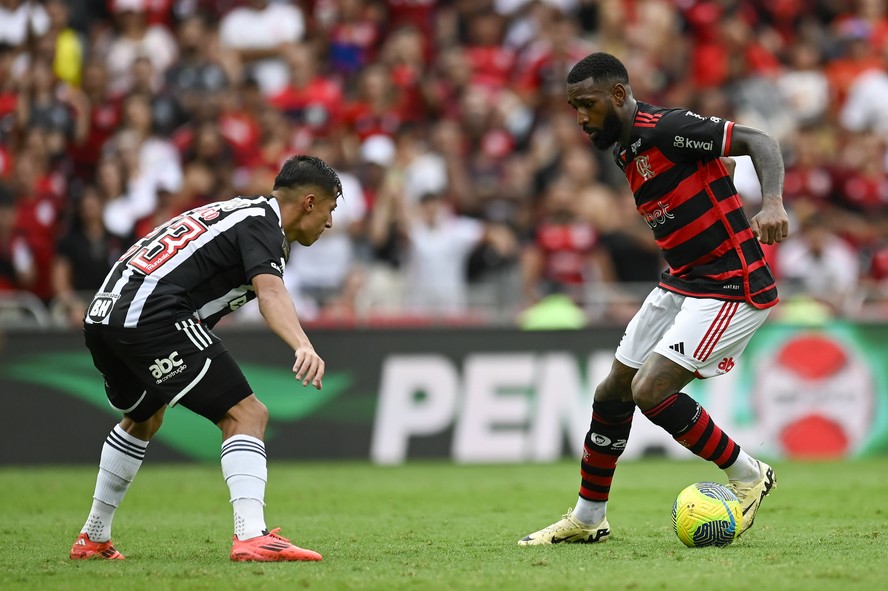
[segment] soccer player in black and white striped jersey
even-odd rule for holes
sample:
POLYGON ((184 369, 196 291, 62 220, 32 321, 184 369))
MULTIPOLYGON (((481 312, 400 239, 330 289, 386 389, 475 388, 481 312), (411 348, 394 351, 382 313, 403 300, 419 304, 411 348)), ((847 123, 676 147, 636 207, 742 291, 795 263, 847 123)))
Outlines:
POLYGON ((238 366, 211 328, 220 318, 255 298, 266 323, 295 353, 293 369, 297 381, 321 389, 325 366, 303 329, 282 278, 292 241, 308 247, 333 223, 332 217, 342 187, 337 173, 319 158, 301 155, 287 160, 276 177, 271 195, 236 198, 203 206, 176 216, 138 241, 116 262, 87 309, 84 325, 85 340, 98 370, 104 375, 108 400, 124 417, 112 430, 103 447, 91 511, 70 553, 71 559, 124 559, 111 542, 112 518, 141 465, 150 439, 160 429, 166 408, 179 404, 213 422, 222 430, 221 464, 234 512, 234 536, 229 558, 234 561, 321 560, 320 553, 300 548, 265 525, 264 504, 267 470, 264 434, 269 411, 254 394, 238 366))
POLYGON ((590 427, 584 441, 579 494, 575 507, 560 520, 519 540, 519 545, 603 542, 611 535, 605 511, 618 458, 626 448, 636 408, 690 451, 721 468, 742 505, 743 521, 735 527, 738 537, 752 525, 761 501, 776 483, 772 467, 751 457, 724 432, 701 405, 681 391, 692 379, 713 377, 729 372, 778 299, 775 281, 759 243, 781 242, 788 234, 788 219, 782 203, 784 169, 779 144, 766 133, 717 116, 701 115, 688 110, 651 105, 634 99, 625 66, 613 55, 594 52, 575 65, 567 76, 567 101, 577 114, 577 122, 597 149, 613 149, 613 158, 624 173, 634 195, 637 210, 650 227, 669 267, 629 324, 616 352, 611 372, 595 390, 590 427), (763 198, 760 212, 748 220, 728 169, 732 156, 749 155, 761 181, 763 198))

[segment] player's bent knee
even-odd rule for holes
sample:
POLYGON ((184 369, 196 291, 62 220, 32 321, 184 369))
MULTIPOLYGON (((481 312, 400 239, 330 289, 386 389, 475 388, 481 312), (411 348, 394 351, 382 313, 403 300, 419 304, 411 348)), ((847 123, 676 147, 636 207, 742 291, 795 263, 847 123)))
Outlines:
POLYGON ((219 424, 224 433, 235 432, 262 435, 269 419, 268 408, 254 395, 250 395, 231 408, 219 424))
POLYGON ((633 379, 631 385, 632 398, 636 405, 643 411, 653 408, 673 392, 661 392, 657 387, 658 380, 653 376, 647 373, 639 372, 633 379))

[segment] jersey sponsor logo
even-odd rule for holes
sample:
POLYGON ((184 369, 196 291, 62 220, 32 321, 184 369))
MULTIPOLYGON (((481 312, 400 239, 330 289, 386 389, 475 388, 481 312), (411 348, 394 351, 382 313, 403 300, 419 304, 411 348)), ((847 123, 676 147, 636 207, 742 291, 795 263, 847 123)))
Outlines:
POLYGON ((638 174, 642 176, 645 180, 649 180, 654 177, 656 173, 654 171, 651 166, 649 156, 640 156, 635 159, 636 167, 638 174))
POLYGON ((673 146, 677 148, 686 149, 706 150, 711 151, 714 147, 714 142, 712 141, 695 140, 681 136, 675 135, 673 146))
POLYGON ((674 219, 674 215, 668 211, 669 207, 669 204, 663 204, 660 200, 657 203, 657 208, 650 212, 643 212, 642 215, 647 224, 653 229, 659 225, 664 224, 669 220, 674 219))
POLYGON ((155 363, 148 367, 153 378, 155 378, 157 384, 160 384, 172 377, 184 371, 187 367, 183 360, 179 359, 179 355, 178 351, 174 351, 167 358, 155 358, 155 363))
POLYGON ((98 296, 93 299, 87 315, 90 320, 94 322, 100 322, 106 318, 110 312, 114 304, 115 298, 107 296, 98 296))
POLYGON ((640 148, 642 141, 643 140, 639 139, 637 140, 631 144, 630 148, 634 156, 637 154, 640 148))
POLYGON ((692 111, 686 111, 685 114, 687 116, 693 117, 700 120, 705 121, 707 118, 703 116, 692 111))

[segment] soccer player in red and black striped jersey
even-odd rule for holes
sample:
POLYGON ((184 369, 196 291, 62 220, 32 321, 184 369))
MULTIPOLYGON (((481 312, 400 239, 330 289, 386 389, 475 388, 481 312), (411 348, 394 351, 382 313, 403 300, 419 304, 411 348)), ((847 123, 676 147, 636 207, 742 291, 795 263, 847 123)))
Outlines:
POLYGON ((255 298, 266 323, 294 352, 293 373, 304 386, 322 387, 325 366, 301 326, 282 277, 292 241, 308 247, 332 224, 332 214, 342 190, 337 173, 317 157, 298 155, 287 160, 276 177, 271 195, 238 197, 185 212, 154 229, 119 258, 88 307, 84 321, 84 337, 97 369, 103 374, 108 402, 124 416, 104 440, 91 510, 70 552, 71 559, 124 559, 110 540, 114 514, 142 464, 149 442, 161 426, 166 408, 178 404, 216 424, 222 432, 221 464, 234 512, 234 536, 229 558, 234 561, 321 561, 321 554, 298 547, 265 526, 264 501, 268 472, 263 439, 269 412, 257 398, 237 364, 211 327, 222 317, 255 298))
POLYGON ((779 144, 766 133, 716 116, 701 115, 685 109, 657 107, 634 99, 625 66, 608 53, 593 53, 576 64, 567 76, 567 100, 577 113, 577 121, 598 149, 610 149, 632 188, 638 212, 649 225, 669 267, 628 326, 616 352, 611 372, 595 391, 590 428, 584 441, 579 496, 576 506, 559 521, 520 540, 519 545, 603 542, 611 534, 605 511, 617 460, 625 448, 636 407, 650 420, 668 432, 679 444, 725 471, 730 487, 742 503, 743 519, 737 527, 740 534, 751 526, 762 499, 777 484, 771 467, 750 456, 719 427, 701 405, 680 390, 693 380, 728 373, 778 298, 775 282, 759 243, 781 242, 788 234, 788 219, 782 203, 784 168, 779 144), (763 200, 760 212, 748 220, 727 167, 735 155, 750 155, 762 186, 763 200))

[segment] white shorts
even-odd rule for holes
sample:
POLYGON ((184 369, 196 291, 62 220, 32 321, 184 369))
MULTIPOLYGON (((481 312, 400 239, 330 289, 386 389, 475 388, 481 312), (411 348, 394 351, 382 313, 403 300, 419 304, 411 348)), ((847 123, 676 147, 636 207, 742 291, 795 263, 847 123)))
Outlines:
POLYGON ((713 299, 688 297, 657 287, 647 297, 639 310, 629 323, 615 354, 617 360, 628 367, 639 369, 653 351, 694 372, 697 378, 707 378, 726 373, 731 370, 756 330, 763 324, 771 309, 759 309, 743 301, 725 301, 713 299))

